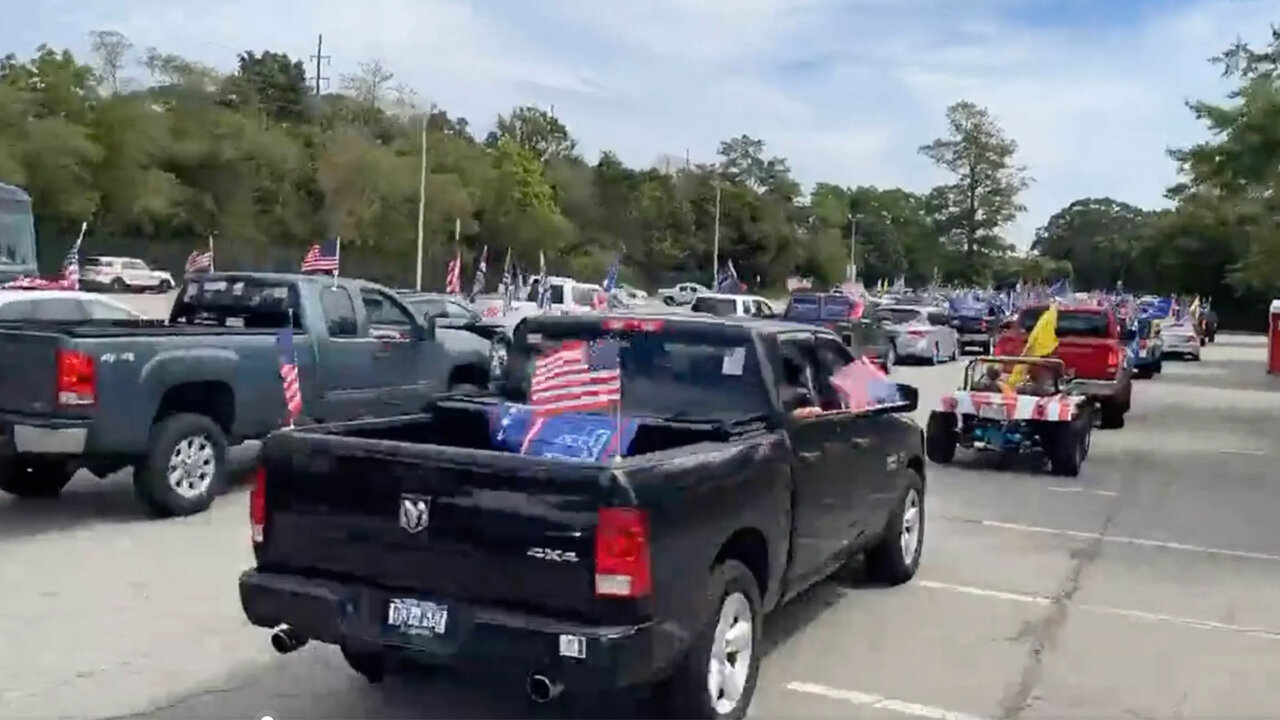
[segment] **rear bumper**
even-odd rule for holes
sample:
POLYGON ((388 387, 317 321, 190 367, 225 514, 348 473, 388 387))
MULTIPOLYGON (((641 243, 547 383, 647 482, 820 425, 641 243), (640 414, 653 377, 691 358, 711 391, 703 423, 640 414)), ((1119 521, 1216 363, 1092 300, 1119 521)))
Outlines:
POLYGON ((1127 397, 1131 388, 1131 373, 1126 371, 1118 379, 1109 381, 1105 380, 1079 379, 1072 381, 1070 386, 1071 392, 1085 395, 1094 398, 1127 397))
POLYGON ((24 416, 0 414, 0 454, 61 455, 72 457, 84 455, 89 443, 91 421, 82 419, 33 418, 24 416))
POLYGON ((985 347, 989 343, 993 341, 991 335, 984 333, 960 333, 958 336, 958 342, 964 346, 980 345, 985 347))
POLYGON ((423 597, 447 605, 449 615, 444 635, 427 638, 407 636, 385 625, 388 599, 411 596, 366 585, 247 570, 238 580, 242 607, 250 623, 267 629, 287 624, 308 639, 366 652, 383 652, 426 664, 445 665, 483 675, 488 680, 498 677, 522 684, 530 673, 539 673, 563 684, 566 689, 588 694, 650 683, 658 679, 683 648, 680 634, 656 624, 606 627, 591 626, 523 613, 423 597), (585 651, 582 658, 561 655, 561 636, 581 638, 585 651))

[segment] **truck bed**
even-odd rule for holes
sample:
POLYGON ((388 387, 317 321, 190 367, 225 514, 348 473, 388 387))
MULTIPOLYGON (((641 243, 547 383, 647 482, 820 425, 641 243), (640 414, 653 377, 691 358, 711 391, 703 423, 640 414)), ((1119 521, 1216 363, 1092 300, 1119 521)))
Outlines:
POLYGON ((255 328, 186 324, 171 324, 163 320, 147 320, 127 321, 97 321, 71 323, 24 321, 0 322, 0 333, 13 332, 35 332, 80 338, 195 336, 232 334, 237 335, 250 335, 275 334, 279 332, 278 328, 255 328))

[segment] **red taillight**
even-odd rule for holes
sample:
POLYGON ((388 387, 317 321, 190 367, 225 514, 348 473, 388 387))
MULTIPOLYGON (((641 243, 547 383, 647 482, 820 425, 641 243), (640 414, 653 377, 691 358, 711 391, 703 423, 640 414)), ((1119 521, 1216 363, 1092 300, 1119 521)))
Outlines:
POLYGON ((1108 369, 1116 368, 1120 362, 1120 352, 1119 348, 1114 346, 1108 349, 1107 364, 1108 369))
POLYGON ((988 323, 984 320, 980 322, 980 331, 985 332, 988 330, 988 323))
POLYGON ((603 508, 599 510, 595 546, 595 592, 597 596, 628 598, 646 598, 651 592, 651 564, 647 520, 643 511, 635 508, 603 508))
POLYGON ((56 379, 57 401, 60 406, 86 406, 96 403, 95 380, 95 367, 93 358, 84 352, 73 350, 58 349, 56 356, 56 379))
POLYGON ((265 494, 266 475, 264 467, 258 466, 254 472, 254 483, 251 490, 249 504, 251 535, 251 540, 255 545, 263 542, 264 538, 267 513, 265 494))

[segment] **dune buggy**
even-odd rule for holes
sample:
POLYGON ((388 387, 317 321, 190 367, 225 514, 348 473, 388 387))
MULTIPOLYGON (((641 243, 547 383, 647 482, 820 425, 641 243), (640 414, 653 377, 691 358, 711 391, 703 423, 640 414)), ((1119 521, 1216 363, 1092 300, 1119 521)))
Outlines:
POLYGON ((1077 476, 1089 450, 1097 404, 1083 393, 1074 391, 1063 361, 1054 358, 985 356, 968 362, 961 388, 942 397, 939 408, 931 412, 926 429, 926 454, 933 462, 943 464, 953 462, 957 447, 1002 453, 1008 460, 1016 455, 1037 453, 1047 460, 1052 472, 1057 475, 1077 476))

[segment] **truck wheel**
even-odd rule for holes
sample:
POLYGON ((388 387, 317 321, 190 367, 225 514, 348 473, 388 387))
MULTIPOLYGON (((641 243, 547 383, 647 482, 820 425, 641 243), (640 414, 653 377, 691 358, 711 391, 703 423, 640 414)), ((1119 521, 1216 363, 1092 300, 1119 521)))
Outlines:
POLYGON ((1048 431, 1049 440, 1047 449, 1052 473, 1056 475, 1072 477, 1078 476, 1084 460, 1087 454, 1090 441, 1090 429, 1084 425, 1084 419, 1069 423, 1055 423, 1048 431))
POLYGON ((667 296, 662 298, 663 303, 668 306, 676 306, 676 301, 671 297, 667 296))
POLYGON ((110 282, 109 287, 112 292, 119 293, 128 292, 128 285, 120 278, 115 278, 110 282))
POLYGON ((923 480, 915 471, 909 471, 909 480, 906 487, 894 509, 890 514, 881 538, 866 552, 866 575, 873 581, 890 585, 899 585, 911 580, 917 572, 924 544, 925 516, 923 480))
POLYGON ((1203 336, 1199 338, 1199 343, 1201 347, 1204 347, 1207 343, 1207 339, 1203 336))
POLYGON ((227 482, 227 440, 221 428, 209 417, 192 413, 179 413, 166 418, 152 428, 149 454, 135 469, 134 485, 136 495, 148 510, 159 517, 192 515, 207 510, 227 482))
POLYGON ((12 458, 0 467, 0 490, 16 497, 26 499, 57 498, 75 473, 63 462, 44 459, 28 459, 12 458))
POLYGON ((1125 412, 1126 408, 1120 403, 1116 401, 1109 401, 1102 404, 1100 410, 1100 418, 1099 427, 1102 429, 1122 429, 1125 425, 1125 412))
POLYGON ((350 651, 344 646, 341 650, 342 656, 352 670, 363 677, 369 682, 373 684, 381 683, 384 679, 386 674, 386 663, 381 653, 373 653, 350 651))
POLYGON ((1135 370, 1134 377, 1136 379, 1149 379, 1153 376, 1154 372, 1153 366, 1145 366, 1135 370))
POLYGON ((708 588, 708 607, 712 609, 684 656, 662 688, 661 696, 668 706, 670 716, 678 718, 721 719, 739 719, 745 717, 754 693, 761 659, 763 615, 759 591, 754 576, 742 563, 731 559, 713 567, 708 588))
POLYGON ((949 464, 954 458, 958 442, 955 425, 956 420, 953 414, 935 411, 930 414, 926 429, 926 454, 929 460, 938 464, 949 464))

